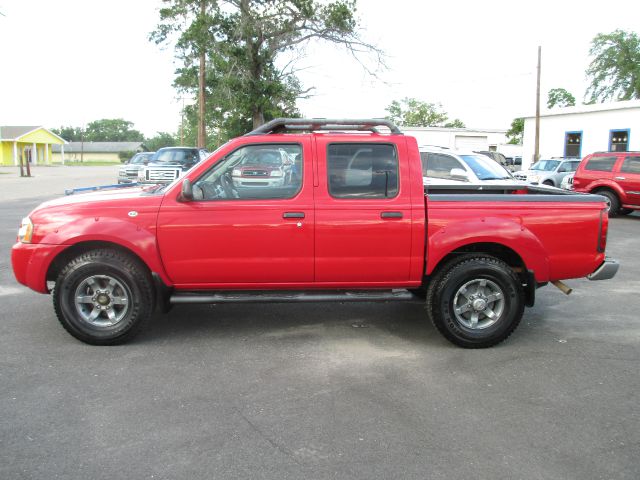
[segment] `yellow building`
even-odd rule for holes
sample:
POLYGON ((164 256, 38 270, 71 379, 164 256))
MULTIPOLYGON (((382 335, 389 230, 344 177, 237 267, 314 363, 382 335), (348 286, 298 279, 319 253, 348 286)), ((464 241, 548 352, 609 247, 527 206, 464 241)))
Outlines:
POLYGON ((59 163, 62 161, 62 154, 64 154, 66 160, 76 162, 81 161, 89 163, 97 161, 102 162, 108 162, 121 163, 120 153, 126 154, 129 159, 133 154, 146 150, 142 142, 84 142, 70 142, 65 145, 57 145, 52 148, 54 162, 59 163))
POLYGON ((19 165, 21 157, 25 165, 28 160, 32 165, 43 164, 50 164, 52 157, 52 145, 60 145, 61 151, 64 152, 64 146, 67 142, 57 135, 45 128, 40 126, 0 126, 0 165, 19 165))

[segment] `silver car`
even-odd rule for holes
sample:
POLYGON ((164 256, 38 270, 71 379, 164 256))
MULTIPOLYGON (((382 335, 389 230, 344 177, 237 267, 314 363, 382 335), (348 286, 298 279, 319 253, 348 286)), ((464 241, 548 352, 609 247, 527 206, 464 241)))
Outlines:
POLYGON ((531 184, 542 184, 556 187, 560 187, 564 177, 571 173, 575 172, 580 162, 580 159, 543 159, 532 165, 529 170, 521 171, 514 173, 515 178, 531 184))
POLYGON ((511 173, 498 163, 485 155, 476 152, 450 149, 444 147, 428 146, 419 147, 422 164, 423 182, 424 186, 435 185, 460 185, 469 184, 480 185, 484 184, 509 185, 520 183, 514 179, 511 173))

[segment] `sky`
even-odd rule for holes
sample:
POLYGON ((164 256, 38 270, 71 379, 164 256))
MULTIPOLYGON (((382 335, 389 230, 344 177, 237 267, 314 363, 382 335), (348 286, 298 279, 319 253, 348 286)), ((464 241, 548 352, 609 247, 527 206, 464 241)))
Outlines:
MULTIPOLYGON (((587 85, 584 71, 589 63, 588 49, 594 35, 620 29, 640 33, 640 2, 621 0, 612 3, 565 0, 528 2, 487 0, 466 1, 357 0, 357 14, 363 39, 380 47, 386 53, 385 66, 373 78, 348 53, 332 45, 313 43, 305 47, 304 56, 298 63, 299 77, 305 87, 314 87, 312 98, 298 101, 299 110, 308 117, 382 117, 391 101, 409 97, 441 105, 451 118, 459 118, 470 128, 507 129, 514 118, 534 113, 537 47, 542 46, 542 104, 550 88, 566 88, 581 102, 587 85)), ((176 64, 172 48, 160 48, 147 38, 158 22, 161 0, 111 0, 107 2, 79 0, 0 0, 0 125, 80 126, 100 118, 124 118, 149 137, 160 131, 177 132, 182 102, 172 85, 176 64)))

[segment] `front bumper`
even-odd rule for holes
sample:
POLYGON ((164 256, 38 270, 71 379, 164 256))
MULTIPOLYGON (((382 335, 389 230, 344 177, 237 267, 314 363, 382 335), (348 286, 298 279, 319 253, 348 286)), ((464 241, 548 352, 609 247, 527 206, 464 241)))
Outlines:
POLYGON ((616 274, 618 270, 620 265, 617 260, 607 257, 603 263, 592 273, 586 276, 590 280, 605 280, 613 278, 616 274))
POLYGON ((48 293, 46 282, 46 277, 48 269, 55 257, 67 247, 66 245, 28 244, 18 242, 12 247, 11 259, 14 276, 18 282, 40 293, 48 293))

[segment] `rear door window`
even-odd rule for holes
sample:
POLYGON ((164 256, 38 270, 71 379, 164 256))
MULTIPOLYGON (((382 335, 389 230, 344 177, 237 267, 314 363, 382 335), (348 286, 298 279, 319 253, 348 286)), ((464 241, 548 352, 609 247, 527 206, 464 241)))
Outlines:
POLYGON ((590 171, 598 171, 611 172, 616 162, 617 158, 616 156, 608 156, 604 157, 592 157, 585 166, 585 170, 590 171))
POLYGON ((328 144, 327 155, 327 169, 329 193, 333 198, 350 198, 359 199, 382 198, 392 198, 398 195, 398 158, 395 146, 387 144, 366 144, 362 143, 346 144, 328 144))

